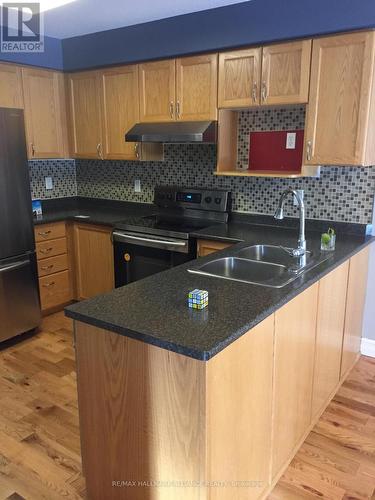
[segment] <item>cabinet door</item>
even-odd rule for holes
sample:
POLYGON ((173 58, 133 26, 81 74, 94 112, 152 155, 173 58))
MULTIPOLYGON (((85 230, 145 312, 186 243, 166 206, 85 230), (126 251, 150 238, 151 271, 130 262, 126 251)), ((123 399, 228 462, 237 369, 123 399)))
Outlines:
POLYGON ((306 141, 306 164, 321 165, 364 165, 366 136, 370 103, 370 91, 373 75, 374 46, 375 32, 361 32, 357 33, 313 40, 312 62, 309 103, 305 137, 306 141))
POLYGON ((293 104, 308 102, 309 83, 310 77, 311 45, 311 40, 307 40, 269 46, 263 48, 262 64, 262 78, 261 103, 268 105, 293 104))
POLYGON ((185 58, 176 60, 176 76, 177 80, 176 87, 176 118, 184 121, 217 120, 217 54, 201 56, 185 58))
POLYGON ((349 275, 348 284, 344 336, 341 369, 341 378, 344 378, 348 372, 353 366, 359 355, 362 335, 363 317, 367 286, 368 261, 370 249, 366 248, 350 259, 349 275))
POLYGON ((250 107, 249 106, 259 105, 260 89, 261 48, 252 49, 223 53, 219 54, 219 70, 218 93, 218 108, 224 108, 250 107))
POLYGON ((204 240, 198 240, 197 245, 197 256, 199 257, 203 257, 209 255, 218 251, 229 247, 233 245, 233 243, 227 243, 218 241, 204 240))
POLYGON ((161 122, 175 120, 175 60, 166 60, 164 61, 148 63, 139 65, 140 101, 140 122, 161 122))
POLYGON ((19 108, 23 109, 24 105, 23 101, 22 78, 21 68, 17 66, 8 64, 0 64, 0 107, 15 108, 19 108))
POLYGON ((138 78, 138 66, 133 65, 120 68, 104 70, 100 73, 101 79, 102 109, 103 113, 103 128, 104 158, 109 159, 137 159, 136 145, 133 143, 125 142, 125 134, 131 127, 139 121, 139 101, 138 78))
POLYGON ((319 285, 319 294, 315 358, 314 381, 312 407, 312 417, 316 418, 326 405, 329 398, 339 383, 345 315, 347 288, 349 265, 349 261, 346 262, 320 280, 319 285))
POLYGON ((101 116, 99 84, 100 85, 98 72, 86 72, 69 75, 68 79, 69 85, 71 141, 72 154, 78 158, 102 158, 101 116))
POLYGON ((315 284, 299 295, 276 312, 275 317, 275 354, 274 387, 274 413, 273 446, 272 477, 276 475, 293 455, 296 448, 301 442, 311 422, 311 409, 314 361, 316 322, 317 318, 318 284, 315 284))
POLYGON ((76 299, 84 299, 92 297, 96 295, 110 291, 114 288, 114 273, 113 250, 111 239, 111 229, 99 226, 95 226, 87 224, 76 224, 74 228, 75 261, 76 299))
POLYGON ((28 144, 29 158, 56 158, 65 157, 67 152, 67 134, 65 109, 64 78, 62 73, 36 69, 23 68, 22 70, 24 97, 25 101, 25 117, 27 140, 28 144))

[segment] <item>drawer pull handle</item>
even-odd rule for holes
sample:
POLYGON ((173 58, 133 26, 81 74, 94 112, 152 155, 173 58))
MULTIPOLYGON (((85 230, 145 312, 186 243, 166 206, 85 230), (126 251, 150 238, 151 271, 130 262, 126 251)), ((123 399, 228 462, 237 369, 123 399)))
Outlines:
POLYGON ((49 288, 55 285, 55 282, 49 282, 51 283, 46 283, 42 285, 44 286, 42 287, 49 288))
POLYGON ((52 231, 50 230, 43 232, 38 232, 38 235, 44 237, 49 236, 47 235, 51 234, 52 231))
POLYGON ((41 268, 43 271, 47 271, 53 269, 54 265, 52 264, 50 265, 41 267, 41 268))
POLYGON ((46 254, 52 251, 53 249, 54 248, 50 247, 45 249, 40 249, 40 251, 42 254, 46 254))

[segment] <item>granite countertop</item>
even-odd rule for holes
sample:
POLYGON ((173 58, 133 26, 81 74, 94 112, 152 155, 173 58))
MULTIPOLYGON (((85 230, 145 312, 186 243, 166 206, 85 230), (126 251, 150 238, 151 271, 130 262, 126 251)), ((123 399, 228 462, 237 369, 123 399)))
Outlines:
POLYGON ((75 197, 71 198, 65 198, 54 200, 46 200, 42 202, 43 210, 43 215, 39 218, 34 217, 34 224, 36 225, 57 222, 65 220, 72 220, 79 222, 101 225, 113 226, 129 217, 149 215, 155 211, 155 207, 151 204, 125 202, 97 199, 75 197), (81 215, 88 216, 83 218, 77 217, 81 215))
MULTIPOLYGON (((307 272, 290 284, 280 289, 275 289, 188 273, 188 269, 198 264, 197 260, 182 265, 131 284, 108 293, 67 307, 65 311, 68 317, 200 360, 208 360, 304 290, 370 243, 375 241, 374 237, 357 234, 342 233, 338 232, 336 250, 328 260, 307 272), (187 307, 187 293, 195 288, 204 289, 209 292, 209 306, 202 311, 192 310, 187 307)), ((294 247, 297 241, 298 231, 294 228, 282 228, 233 222, 227 225, 219 224, 195 233, 196 237, 233 241, 236 245, 236 249, 255 244, 274 244, 294 247)), ((308 250, 319 251, 320 241, 320 231, 307 231, 308 250)), ((219 257, 229 256, 233 253, 231 247, 216 254, 199 259, 199 265, 219 257)))

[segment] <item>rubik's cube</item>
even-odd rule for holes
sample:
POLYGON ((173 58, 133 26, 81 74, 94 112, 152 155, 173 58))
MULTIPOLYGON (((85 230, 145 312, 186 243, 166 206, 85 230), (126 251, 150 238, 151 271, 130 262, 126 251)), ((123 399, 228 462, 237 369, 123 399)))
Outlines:
POLYGON ((205 308, 208 304, 208 291, 196 289, 188 293, 188 304, 189 308, 198 309, 200 310, 205 308))

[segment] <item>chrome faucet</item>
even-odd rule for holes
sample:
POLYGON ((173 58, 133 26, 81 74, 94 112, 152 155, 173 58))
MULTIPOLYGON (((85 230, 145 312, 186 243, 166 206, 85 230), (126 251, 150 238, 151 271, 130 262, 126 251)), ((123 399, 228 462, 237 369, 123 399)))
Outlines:
POLYGON ((274 215, 275 219, 281 220, 285 217, 283 212, 285 200, 289 194, 292 194, 296 199, 298 203, 299 211, 300 224, 299 231, 298 246, 290 251, 284 248, 292 257, 303 257, 306 253, 305 225, 305 207, 304 202, 298 191, 289 188, 283 192, 280 197, 278 207, 274 215))

